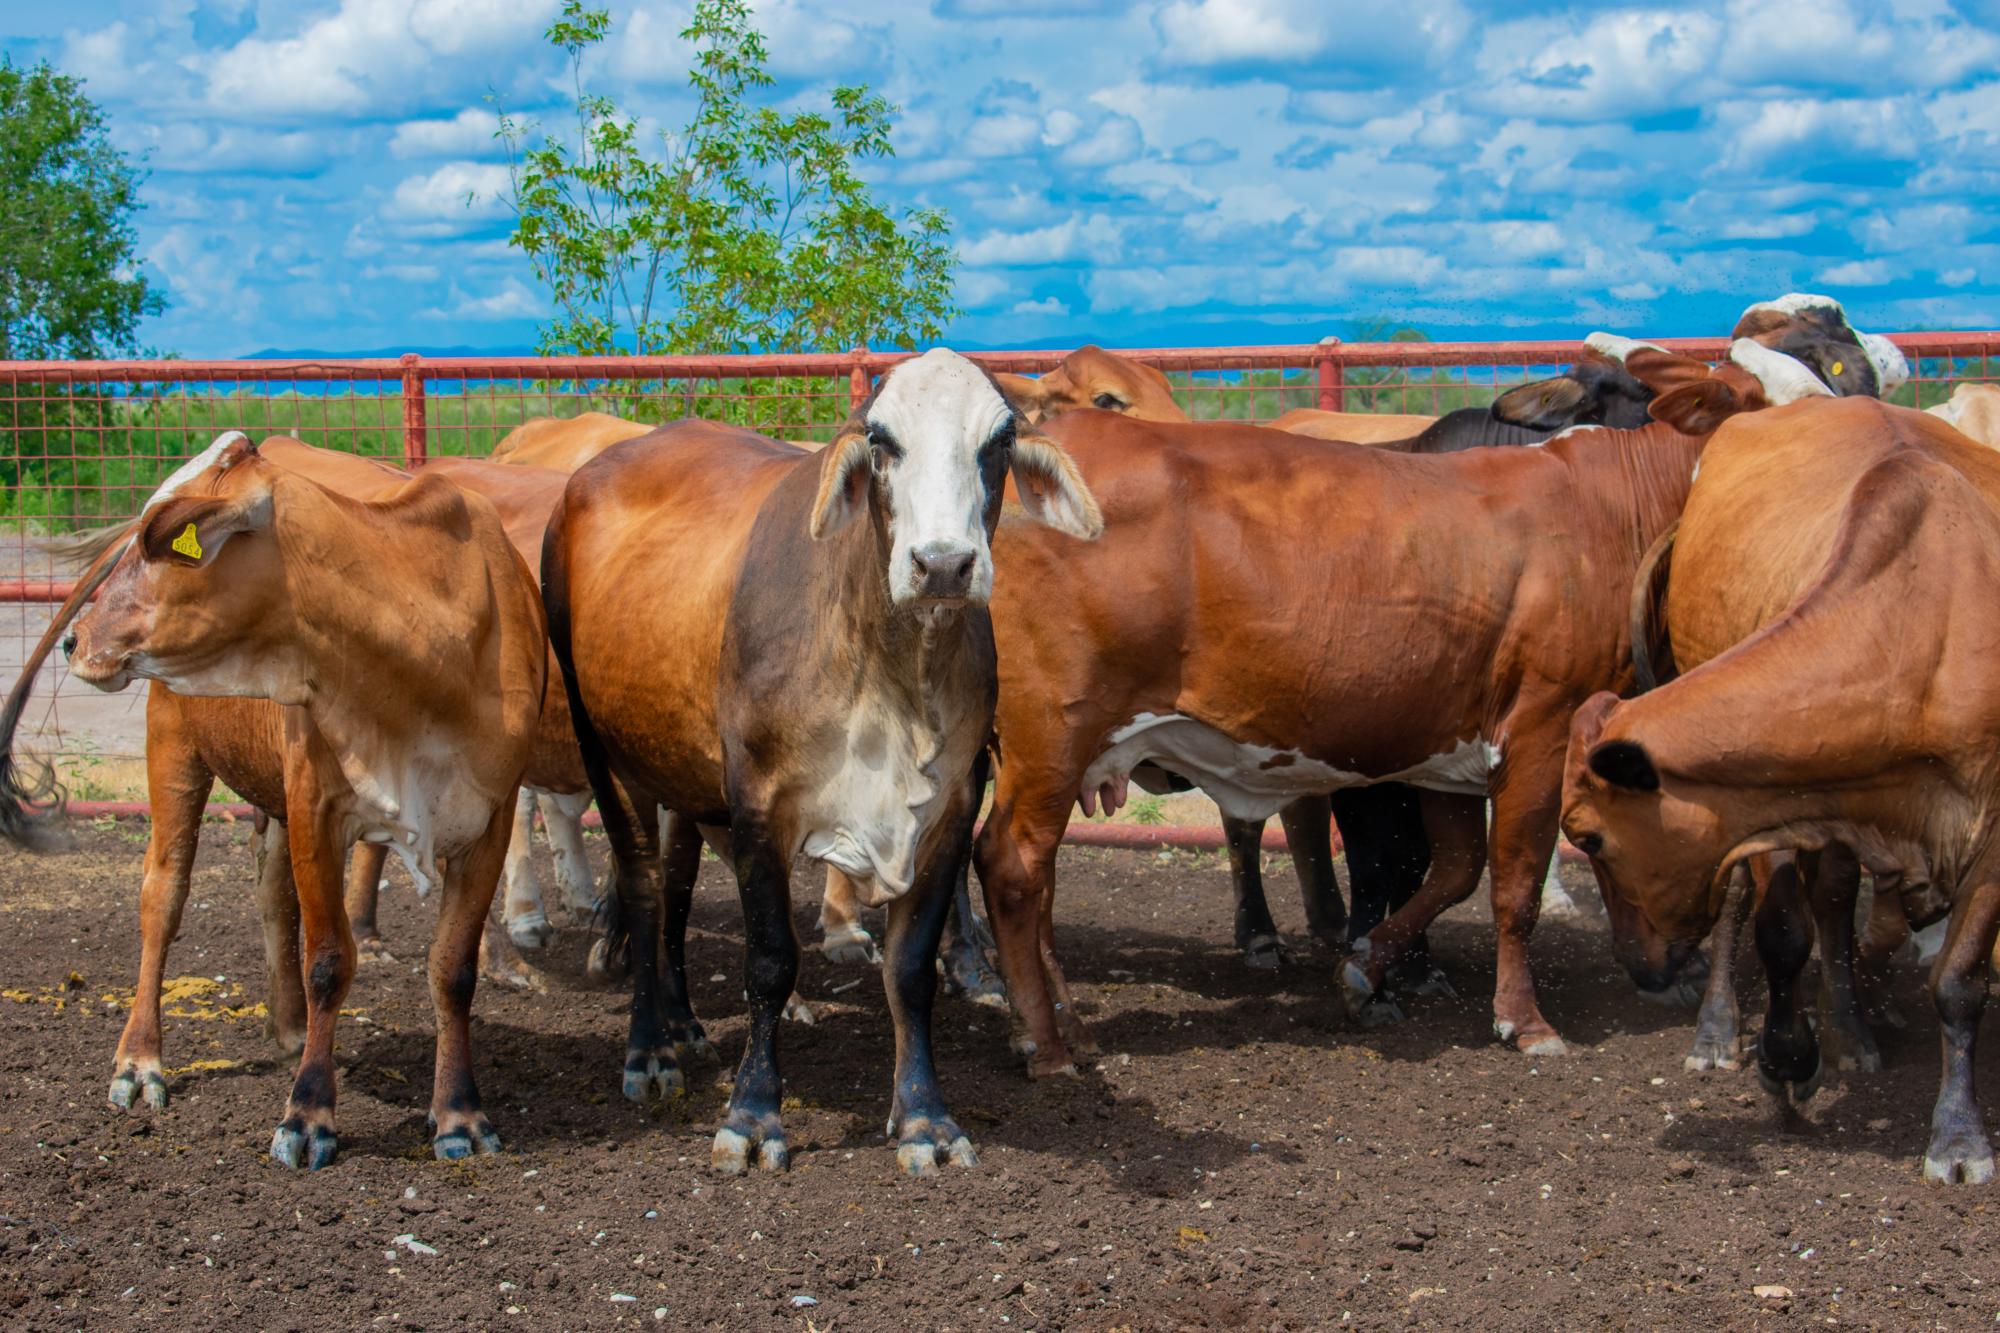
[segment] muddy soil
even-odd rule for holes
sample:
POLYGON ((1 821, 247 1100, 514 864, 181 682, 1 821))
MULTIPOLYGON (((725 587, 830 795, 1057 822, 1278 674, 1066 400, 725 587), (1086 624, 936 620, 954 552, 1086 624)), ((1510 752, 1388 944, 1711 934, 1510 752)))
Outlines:
MULTIPOLYGON (((1435 930, 1435 950, 1465 998, 1416 1001, 1399 1027, 1350 1028, 1288 891, 1272 894, 1296 961, 1276 974, 1247 971, 1229 946, 1227 876, 1218 856, 1066 851, 1058 921, 1067 967, 1105 1053, 1077 1078, 1028 1083, 1008 1049, 1005 1017, 943 998, 937 1052, 946 1094, 982 1155, 978 1170, 903 1180, 884 1141, 892 1038, 877 979, 807 954, 801 981, 819 1022, 784 1032, 793 1169, 786 1175, 718 1178, 705 1163, 726 1095, 727 1065, 699 1065, 684 1100, 642 1109, 619 1097, 624 1000, 583 980, 587 932, 568 929, 542 957, 547 995, 480 990, 474 1029, 477 1075, 507 1151, 463 1165, 432 1162, 425 1139, 432 1021, 419 967, 433 912, 403 889, 385 897, 382 922, 398 961, 364 965, 340 1031, 340 1160, 314 1176, 283 1170, 264 1156, 290 1077, 264 1036, 247 828, 212 825, 169 974, 178 979, 165 1032, 173 1100, 165 1114, 109 1110, 104 1093, 134 971, 143 824, 105 822, 62 858, 0 852, 0 1318, 6 1327, 640 1327, 816 1330, 1306 1328, 1415 1324, 1505 1328, 1991 1324, 2000 1308, 1994 1188, 1926 1189, 1917 1175, 1937 1073, 1937 1030, 1914 973, 1894 988, 1909 1025, 1885 1040, 1886 1074, 1839 1075, 1789 1124, 1749 1074, 1683 1074, 1692 1014, 1647 1006, 1613 970, 1600 917, 1543 923, 1534 950, 1545 1010, 1573 1046, 1569 1057, 1528 1060, 1489 1035, 1492 941, 1485 911, 1470 904, 1435 930)), ((706 867, 689 945, 695 1001, 721 1056, 733 1062, 744 1034, 735 896, 713 862, 706 867)), ((800 936, 812 940, 815 903, 801 904, 800 936)), ((1763 1000, 1754 975, 1742 988, 1751 1015, 1763 1000)))

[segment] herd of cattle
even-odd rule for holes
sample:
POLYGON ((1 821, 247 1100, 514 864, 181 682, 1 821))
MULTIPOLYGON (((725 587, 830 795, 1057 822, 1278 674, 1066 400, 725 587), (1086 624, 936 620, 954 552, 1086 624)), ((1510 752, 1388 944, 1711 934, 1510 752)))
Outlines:
POLYGON ((939 973, 976 1001, 1011 1005, 1030 1074, 1060 1073, 1093 1048, 1070 1003, 1052 929, 1057 851, 1073 809, 1116 811, 1130 790, 1201 789, 1221 808, 1237 890, 1236 943, 1254 966, 1279 958, 1256 853, 1265 820, 1283 817, 1314 937, 1344 954, 1339 982, 1358 1017, 1394 1017, 1397 997, 1442 983, 1424 948, 1428 925, 1489 875, 1498 950, 1494 1031, 1537 1056, 1565 1049, 1538 1002, 1527 950, 1559 831, 1592 860, 1619 958, 1643 992, 1690 997, 1710 966, 1691 1066, 1736 1064, 1735 939, 1750 914, 1771 997, 1754 1063, 1774 1095, 1808 1097, 1821 1077, 1820 1027, 1840 1059, 1876 1069, 1866 984, 1910 933, 1949 920, 1930 980, 1943 1028, 1944 1070, 1924 1176, 1986 1181, 1995 1164, 1972 1089, 1973 1048, 2000 916, 2000 609, 2000 389, 1972 384, 1928 414, 1881 402, 1909 373, 1890 341, 1854 330, 1834 300, 1797 294, 1750 307, 1720 365, 1600 333, 1570 371, 1440 418, 1294 411, 1269 427, 1187 421, 1159 372, 1087 347, 1041 378, 993 375, 946 349, 899 363, 823 449, 697 420, 652 428, 598 414, 524 424, 488 460, 434 459, 415 472, 283 439, 224 434, 165 480, 134 522, 94 534, 81 575, 0 712, 0 834, 46 846, 62 801, 45 766, 13 756, 13 737, 35 675, 59 641, 75 676, 109 691, 146 679, 149 798, 139 989, 113 1067, 112 1104, 165 1107, 159 999, 209 792, 219 778, 268 816, 258 859, 274 1038, 302 1057, 271 1155, 315 1168, 335 1157, 333 1035, 391 850, 442 904, 427 967, 438 1021, 431 1128, 438 1157, 498 1150, 473 1078, 467 1019, 479 973, 525 982, 552 920, 527 852, 539 802, 568 908, 607 921, 591 967, 632 978, 625 1095, 673 1094, 707 1039, 689 1003, 682 944, 704 843, 735 871, 744 912, 749 1033, 712 1159, 724 1171, 786 1165, 777 1038, 798 973, 789 876, 799 854, 824 865, 823 948, 839 959, 881 959, 897 1051, 888 1131, 908 1172, 976 1161, 936 1084, 929 1031, 939 973), (577 828, 594 799, 613 850, 613 886, 600 904, 577 828), (1816 942, 1823 965, 1818 1024, 1798 981, 1816 942), (1351 907, 1335 884, 1330 822, 1345 842, 1351 907), (993 935, 968 903, 976 865, 993 935), (858 912, 887 909, 879 949, 858 912))

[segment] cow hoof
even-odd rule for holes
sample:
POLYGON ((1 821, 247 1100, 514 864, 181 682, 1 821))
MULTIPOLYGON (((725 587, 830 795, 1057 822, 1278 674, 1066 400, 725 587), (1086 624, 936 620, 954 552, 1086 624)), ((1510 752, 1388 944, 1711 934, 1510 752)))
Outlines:
POLYGON ((275 1131, 270 1150, 271 1159, 291 1169, 301 1168, 316 1171, 330 1165, 336 1157, 338 1148, 337 1135, 329 1126, 317 1124, 308 1129, 296 1119, 283 1122, 275 1131))
POLYGON ((685 1080, 670 1048, 661 1052, 630 1052, 623 1072, 622 1091, 627 1099, 644 1105, 655 1092, 663 1099, 681 1096, 685 1091, 685 1080))
POLYGON ((629 954, 622 939, 615 947, 601 938, 592 943, 586 965, 586 975, 593 982, 599 984, 611 984, 625 980, 629 975, 629 954))
POLYGON ((1786 1078, 1787 1071, 1781 1071, 1760 1051, 1757 1063, 1757 1076, 1761 1087, 1773 1097, 1783 1098, 1789 1090, 1792 1101, 1800 1105, 1809 1100, 1819 1090, 1825 1066, 1816 1047, 1812 1053, 1812 1067, 1803 1077, 1786 1078))
POLYGON ((134 1066, 129 1066, 117 1072, 111 1082, 108 1094, 109 1105, 121 1110, 129 1110, 137 1100, 143 1100, 147 1107, 157 1112, 165 1110, 169 1099, 167 1085, 158 1069, 141 1070, 134 1066))
POLYGON ((1280 940, 1274 935, 1252 937, 1242 948, 1245 963, 1250 969, 1264 971, 1277 970, 1290 960, 1280 940))
POLYGON ((538 969, 517 958, 501 960, 481 968, 481 976, 489 982, 523 992, 544 995, 548 993, 547 983, 538 969))
POLYGON ((1956 1135, 1939 1142, 1934 1141, 1926 1153, 1923 1166, 1923 1178, 1929 1184, 1948 1185, 1959 1183, 1973 1185, 1986 1183, 1995 1176, 1995 1159, 1990 1145, 1982 1135, 1956 1135))
POLYGON ((883 958, 873 937, 864 929, 856 925, 831 932, 824 936, 820 946, 823 954, 830 962, 846 965, 879 965, 883 958))
POLYGON ((1076 1077, 1078 1072, 1074 1061, 1066 1051, 1045 1054, 1037 1050, 1030 1050, 1027 1054, 1027 1073, 1032 1080, 1053 1077, 1076 1077))
POLYGON ((516 946, 523 949, 544 949, 556 932, 543 911, 537 910, 509 920, 507 924, 508 935, 516 946))
POLYGON ((705 1057, 711 1053, 712 1047, 701 1024, 691 1019, 688 1023, 672 1023, 668 1025, 668 1036, 676 1061, 686 1062, 698 1057, 705 1057))
POLYGON ((376 962, 393 963, 397 961, 389 952, 383 939, 379 934, 370 933, 356 938, 357 963, 371 963, 376 962))
POLYGON ((1563 1056, 1569 1053, 1565 1042, 1543 1022, 1533 1029, 1522 1028, 1510 1020, 1496 1018, 1493 1027, 1496 1037, 1503 1042, 1514 1042, 1521 1053, 1530 1056, 1563 1056))
POLYGON ((1698 1038, 1682 1064, 1686 1072, 1707 1072, 1711 1070, 1734 1071, 1741 1067, 1735 1041, 1718 1041, 1698 1038))
POLYGON ((1385 996, 1370 999, 1356 1008, 1350 1008, 1350 1015, 1357 1024, 1365 1028, 1379 1028, 1405 1022, 1406 1014, 1393 999, 1385 996))
POLYGON ((954 957, 941 962, 947 991, 956 994, 972 1004, 1005 1012, 1010 1007, 1005 986, 999 975, 981 961, 964 962, 954 957))
POLYGON ((754 1142, 757 1164, 762 1170, 775 1172, 789 1169, 789 1149, 781 1133, 766 1133, 756 1140, 740 1132, 725 1127, 718 1130, 712 1147, 711 1162, 714 1168, 727 1174, 740 1175, 747 1171, 750 1159, 750 1151, 754 1142))
POLYGON ((486 1118, 482 1115, 441 1132, 434 1132, 432 1143, 435 1159, 442 1161, 462 1160, 472 1156, 475 1152, 488 1155, 498 1154, 501 1150, 500 1137, 486 1118))
POLYGON ((1375 1000, 1376 987, 1364 969, 1353 959, 1349 959, 1341 966, 1340 979, 1348 1009, 1357 1016, 1375 1000))
POLYGON ((305 1032, 303 1028, 281 1028, 274 1018, 267 1018, 265 1026, 265 1034, 277 1047, 282 1054, 294 1055, 302 1051, 305 1043, 305 1032))
POLYGON ((1519 1048, 1523 1054, 1535 1057, 1560 1057, 1570 1054, 1566 1044, 1558 1035, 1550 1034, 1521 1044, 1519 1048))
POLYGON ((1836 1068, 1843 1072, 1880 1073, 1883 1067, 1883 1062, 1878 1052, 1871 1050, 1863 1050, 1855 1052, 1843 1052, 1837 1057, 1836 1068))
POLYGON ((1435 965, 1429 965, 1424 971, 1422 976, 1412 984, 1405 984, 1399 988, 1409 996, 1423 998, 1439 998, 1455 1000, 1459 998, 1459 994, 1445 973, 1435 965))
POLYGON ((906 1174, 915 1177, 933 1177, 939 1174, 938 1167, 946 1163, 963 1168, 972 1168, 978 1166, 978 1158, 968 1138, 948 1119, 911 1135, 908 1131, 896 1149, 897 1160, 906 1174))

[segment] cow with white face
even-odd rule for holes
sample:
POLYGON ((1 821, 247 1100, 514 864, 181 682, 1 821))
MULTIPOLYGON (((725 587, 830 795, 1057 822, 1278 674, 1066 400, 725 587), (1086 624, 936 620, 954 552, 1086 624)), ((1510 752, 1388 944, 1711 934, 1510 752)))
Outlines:
POLYGON ((898 1042, 890 1130, 907 1171, 929 1174, 941 1159, 972 1165, 972 1147, 945 1109, 932 1070, 929 1033, 936 955, 957 861, 978 808, 971 767, 990 735, 997 683, 988 599, 993 585, 992 541, 1010 475, 1027 517, 1081 542, 1100 532, 1098 508, 1064 451, 1025 428, 987 374, 954 353, 939 349, 896 367, 826 449, 814 453, 739 429, 699 421, 675 423, 600 456, 573 475, 544 542, 543 587, 575 725, 618 865, 619 908, 630 940, 634 996, 623 1089, 633 1099, 681 1089, 680 1059, 706 1042, 688 1005, 681 946, 704 827, 727 848, 744 902, 750 1033, 712 1160, 723 1171, 786 1166, 775 1032, 798 967, 790 916, 790 863, 800 851, 846 873, 866 903, 888 907, 883 971, 898 1042))

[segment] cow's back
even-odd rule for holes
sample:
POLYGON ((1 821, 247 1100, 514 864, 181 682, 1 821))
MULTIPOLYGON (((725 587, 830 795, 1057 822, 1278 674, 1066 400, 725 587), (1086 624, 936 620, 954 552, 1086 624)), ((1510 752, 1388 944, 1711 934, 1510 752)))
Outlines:
POLYGON ((757 514, 769 493, 796 469, 814 467, 813 455, 747 431, 700 421, 678 422, 613 448, 578 470, 566 487, 559 522, 564 587, 546 589, 551 598, 560 595, 585 706, 619 762, 640 773, 678 809, 711 814, 724 809, 716 691, 723 632, 757 514), (630 613, 643 601, 646 615, 630 613))
POLYGON ((1824 569, 1840 533, 1857 478, 1893 452, 1914 448, 1938 457, 1962 471, 2000 481, 2000 470, 1991 454, 1927 415, 1859 397, 1813 400, 1730 419, 1715 434, 1706 449, 1675 540, 1665 611, 1676 664, 1684 672, 1718 655, 1783 615, 1824 569))
POLYGON ((652 427, 605 413, 591 411, 566 418, 536 417, 515 428, 496 445, 490 460, 514 465, 541 467, 566 473, 572 472, 616 443, 648 434, 652 427))

